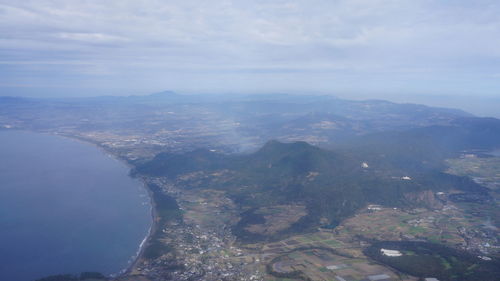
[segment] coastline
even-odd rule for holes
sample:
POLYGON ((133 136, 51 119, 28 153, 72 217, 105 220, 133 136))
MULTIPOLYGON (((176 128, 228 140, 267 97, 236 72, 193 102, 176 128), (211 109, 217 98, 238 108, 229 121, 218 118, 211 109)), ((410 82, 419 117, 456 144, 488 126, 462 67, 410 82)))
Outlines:
POLYGON ((108 275, 114 280, 123 277, 132 272, 143 256, 145 248, 150 241, 152 236, 156 231, 158 227, 158 215, 154 201, 153 194, 149 188, 145 178, 140 176, 134 178, 129 172, 135 167, 125 159, 113 153, 98 143, 75 135, 40 131, 25 129, 15 128, 3 129, 2 127, 1 131, 22 131, 55 136, 67 138, 76 141, 89 145, 89 144, 100 150, 104 154, 125 165, 128 169, 129 173, 127 176, 133 179, 137 179, 145 190, 149 198, 151 218, 151 224, 146 235, 139 245, 135 254, 131 256, 130 261, 126 267, 115 273, 108 275))
POLYGON ((117 277, 117 278, 125 276, 133 272, 136 266, 138 265, 142 258, 146 247, 150 242, 152 236, 158 229, 158 222, 159 218, 153 196, 154 196, 152 192, 147 185, 146 181, 143 177, 139 177, 144 186, 147 192, 150 199, 152 223, 149 229, 148 233, 139 246, 137 253, 133 260, 128 266, 128 267, 121 272, 117 277))
POLYGON ((138 264, 142 258, 144 251, 146 247, 150 241, 153 234, 157 231, 159 218, 153 196, 154 196, 152 192, 149 188, 147 183, 144 177, 140 176, 138 177, 134 177, 130 175, 130 171, 135 167, 120 156, 113 153, 98 143, 78 136, 66 134, 51 133, 47 133, 47 134, 64 137, 84 143, 92 145, 97 148, 102 152, 107 155, 124 164, 129 170, 129 177, 139 180, 148 195, 151 208, 151 225, 146 235, 139 245, 139 247, 135 255, 131 259, 132 261, 123 269, 117 273, 109 275, 114 279, 118 279, 132 273, 135 268, 138 264))

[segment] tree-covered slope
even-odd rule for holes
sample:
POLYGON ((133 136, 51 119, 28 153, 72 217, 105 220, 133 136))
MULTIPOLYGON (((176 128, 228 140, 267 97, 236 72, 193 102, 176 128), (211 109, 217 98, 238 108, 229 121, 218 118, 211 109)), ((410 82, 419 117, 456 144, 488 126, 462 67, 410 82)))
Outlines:
POLYGON ((352 138, 345 142, 329 146, 333 150, 338 150, 373 164, 374 168, 380 167, 386 170, 399 170, 411 173, 427 171, 439 171, 444 169, 444 159, 454 157, 463 151, 474 150, 486 150, 500 148, 500 120, 493 118, 460 118, 453 121, 450 125, 432 126, 402 131, 385 132, 352 138))
MULTIPOLYGON (((198 150, 184 154, 160 154, 150 161, 137 166, 136 172, 144 175, 164 176, 187 188, 206 188, 223 189, 244 210, 248 210, 288 204, 301 204, 307 207, 307 215, 290 227, 287 231, 300 231, 320 225, 327 226, 334 226, 360 208, 370 203, 401 207, 422 205, 430 207, 433 192, 456 189, 468 192, 486 193, 486 189, 478 185, 468 178, 455 176, 442 173, 442 161, 447 157, 462 150, 479 148, 486 149, 497 147, 500 143, 500 120, 476 118, 458 120, 449 126, 421 128, 403 132, 378 134, 356 139, 333 150, 327 150, 312 146, 304 142, 286 143, 270 141, 255 153, 244 155, 225 155, 203 150, 198 150), (419 196, 425 193, 430 196, 419 196)), ((244 230, 245 224, 235 231, 242 237, 250 238, 244 230)), ((252 211, 243 213, 250 216, 255 215, 252 211)))

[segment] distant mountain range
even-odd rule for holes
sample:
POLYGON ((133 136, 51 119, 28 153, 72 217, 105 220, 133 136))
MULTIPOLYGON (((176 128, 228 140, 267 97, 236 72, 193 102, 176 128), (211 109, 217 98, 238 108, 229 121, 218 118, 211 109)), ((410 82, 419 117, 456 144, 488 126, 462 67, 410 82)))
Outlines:
POLYGON ((434 192, 452 189, 487 196, 488 190, 467 178, 444 174, 444 159, 455 156, 466 150, 500 148, 500 120, 493 118, 478 118, 460 110, 431 107, 413 104, 400 104, 377 100, 351 101, 328 96, 306 96, 281 94, 240 96, 224 95, 180 95, 170 91, 146 96, 78 98, 72 99, 33 99, 0 97, 0 127, 25 129, 71 135, 95 142, 115 152, 136 166, 134 173, 165 177, 186 188, 205 188, 222 189, 237 203, 242 212, 242 220, 235 227, 235 233, 242 239, 270 239, 320 226, 333 227, 360 208, 370 203, 397 207, 414 206, 432 207, 439 203, 434 197, 434 192), (276 208, 299 210, 306 209, 305 215, 271 234, 250 231, 260 228, 254 226, 265 222, 265 212, 275 212, 272 206, 285 206, 276 208))
POLYGON ((151 138, 156 142, 175 146, 172 150, 185 150, 185 143, 188 138, 190 148, 216 147, 228 151, 242 151, 255 150, 269 140, 274 139, 288 142, 295 141, 303 141, 322 146, 339 142, 354 136, 363 135, 376 132, 399 131, 435 125, 449 125, 456 119, 473 116, 461 110, 429 107, 415 104, 400 104, 377 100, 355 101, 344 100, 329 96, 307 96, 281 94, 240 96, 236 95, 182 95, 171 92, 164 92, 145 96, 42 99, 35 99, 8 97, 0 97, 0 127, 4 127, 51 131, 56 130, 60 133, 94 134, 102 132, 151 138))

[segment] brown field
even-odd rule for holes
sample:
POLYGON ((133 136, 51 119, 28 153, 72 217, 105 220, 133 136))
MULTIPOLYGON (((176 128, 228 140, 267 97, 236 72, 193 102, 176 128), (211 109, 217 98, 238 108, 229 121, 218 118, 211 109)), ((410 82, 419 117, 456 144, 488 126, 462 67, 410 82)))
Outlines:
POLYGON ((258 214, 263 215, 265 219, 265 223, 261 224, 252 224, 244 229, 250 232, 265 235, 272 235, 277 233, 282 230, 286 229, 296 222, 302 217, 306 215, 307 213, 305 205, 279 205, 270 207, 260 208, 254 213, 258 214))
MULTIPOLYGON (((334 254, 329 251, 321 249, 311 249, 309 250, 300 250, 291 252, 276 259, 272 265, 273 271, 281 273, 289 273, 295 271, 300 271, 304 279, 309 278, 313 280, 340 280, 353 281, 368 280, 368 276, 383 275, 388 277, 383 281, 396 280, 417 280, 415 279, 402 277, 385 267, 372 263, 365 259, 349 258, 334 254)), ((270 276, 267 280, 274 280, 270 276)))

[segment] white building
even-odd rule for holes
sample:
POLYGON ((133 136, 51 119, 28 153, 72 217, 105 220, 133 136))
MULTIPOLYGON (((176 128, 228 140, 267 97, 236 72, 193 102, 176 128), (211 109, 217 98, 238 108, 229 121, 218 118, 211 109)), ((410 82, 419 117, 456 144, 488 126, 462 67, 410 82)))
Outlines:
POLYGON ((401 252, 397 250, 393 250, 385 249, 382 248, 381 250, 382 254, 387 256, 394 257, 402 256, 402 253, 401 252))

